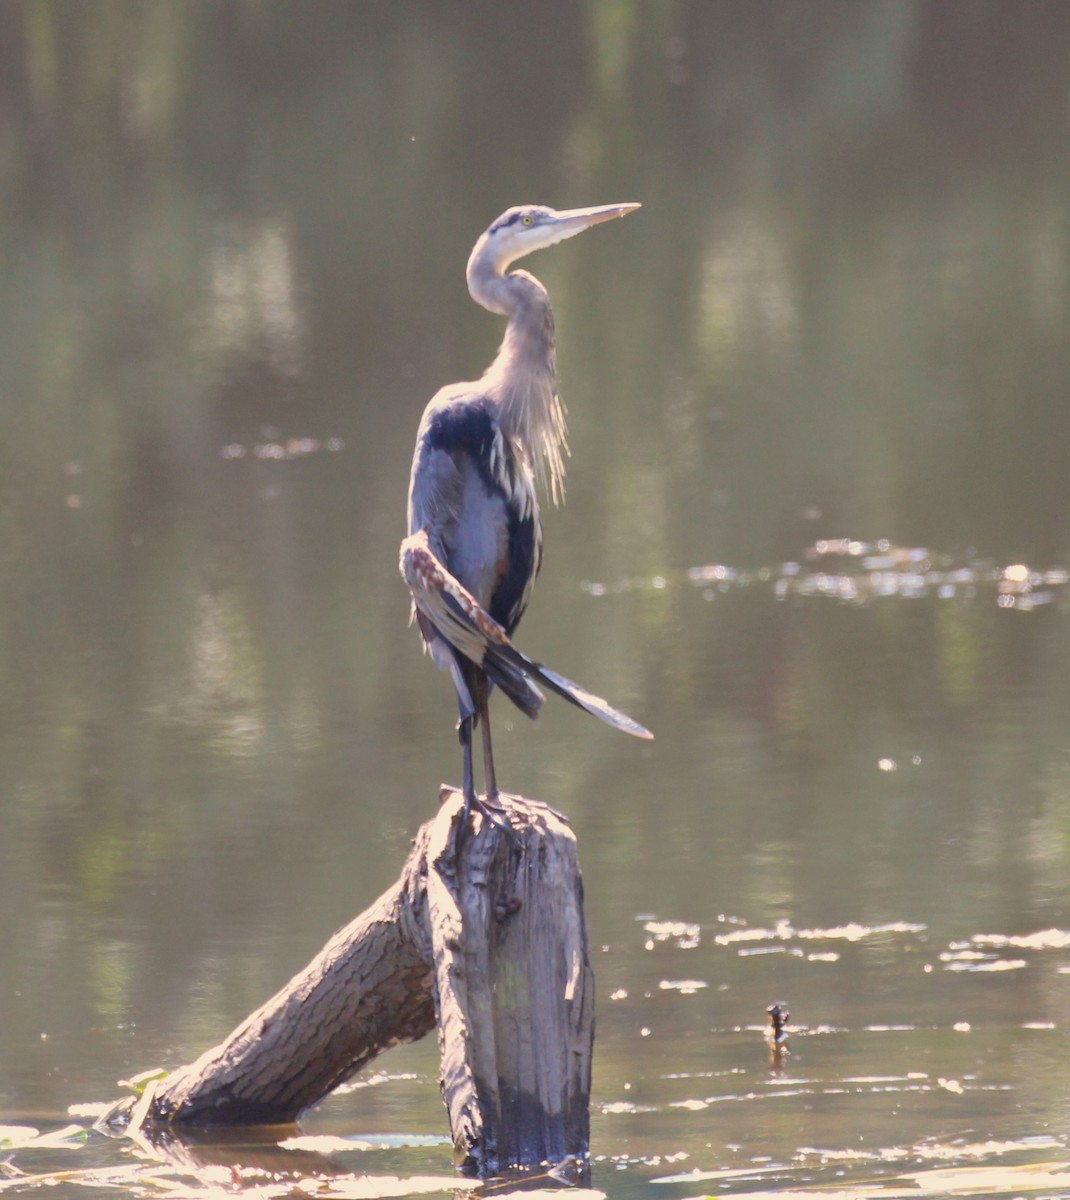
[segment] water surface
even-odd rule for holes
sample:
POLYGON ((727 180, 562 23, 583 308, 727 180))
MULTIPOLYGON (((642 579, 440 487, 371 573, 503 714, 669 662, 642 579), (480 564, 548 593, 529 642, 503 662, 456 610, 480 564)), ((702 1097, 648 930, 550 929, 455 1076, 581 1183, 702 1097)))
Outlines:
MULTIPOLYGON (((621 1198, 886 1187, 924 1194, 1063 1194, 1070 1078, 1063 1054, 1070 1008, 1070 690, 1067 651, 1070 233, 1065 141, 1070 81, 1070 9, 1056 2, 654 3, 229 4, 27 3, 0 8, 6 203, 0 216, 0 573, 0 1125, 87 1129, 122 1077, 190 1061, 257 1006, 395 878, 415 830, 459 771, 450 683, 421 656, 396 568, 413 436, 423 405, 440 384, 480 373, 501 327, 466 298, 462 269, 476 235, 508 204, 644 202, 641 212, 531 260, 554 301, 572 454, 566 507, 546 513, 547 560, 518 644, 632 713, 658 735, 643 746, 552 702, 537 724, 495 707, 501 782, 568 812, 579 838, 598 988, 592 1186, 621 1198), (772 1065, 762 1026, 773 1001, 791 1009, 790 1055, 772 1065)), ((168 1164, 97 1134, 61 1150, 6 1135, 11 1170, 50 1177, 72 1195, 318 1188, 326 1195, 412 1193, 451 1173, 432 1044, 395 1050, 305 1120, 299 1136, 350 1140, 231 1146, 168 1164)))

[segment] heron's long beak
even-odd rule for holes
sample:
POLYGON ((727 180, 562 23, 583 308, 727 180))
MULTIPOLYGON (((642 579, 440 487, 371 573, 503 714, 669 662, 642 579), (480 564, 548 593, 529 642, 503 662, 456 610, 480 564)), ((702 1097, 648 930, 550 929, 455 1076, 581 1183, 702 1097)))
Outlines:
POLYGON ((538 247, 553 245, 597 224, 623 216, 641 207, 639 203, 632 202, 620 204, 557 211, 540 230, 544 237, 539 239, 538 247))
POLYGON ((620 204, 599 206, 560 211, 556 213, 557 221, 570 228, 575 227, 577 232, 592 225, 623 216, 641 207, 640 203, 631 202, 620 204))

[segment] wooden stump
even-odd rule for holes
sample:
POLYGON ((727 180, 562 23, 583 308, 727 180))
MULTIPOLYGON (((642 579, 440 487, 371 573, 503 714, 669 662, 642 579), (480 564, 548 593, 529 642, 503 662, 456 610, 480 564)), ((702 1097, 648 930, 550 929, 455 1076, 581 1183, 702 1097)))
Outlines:
POLYGON ((306 968, 219 1045, 148 1090, 129 1119, 147 1137, 210 1125, 289 1124, 382 1050, 421 1037, 438 1024, 442 1093, 448 1111, 456 1163, 463 1171, 483 1176, 586 1156, 589 1142, 588 1109, 593 1038, 593 991, 575 839, 565 819, 548 807, 518 797, 502 796, 514 837, 475 817, 455 858, 455 825, 462 809, 459 792, 444 788, 441 812, 421 828, 398 881, 372 906, 334 936, 306 968))
MULTIPOLYGON (((427 887, 439 1012, 441 1080, 459 1167, 482 1174, 512 1166, 556 1162, 586 1153, 589 1139, 588 1107, 593 1036, 593 979, 583 918, 582 889, 573 834, 561 815, 546 807, 503 797, 517 835, 515 844, 491 826, 463 847, 456 875, 433 873, 427 887)), ((448 846, 434 837, 452 836, 452 822, 434 824, 432 855, 441 862, 448 846)))

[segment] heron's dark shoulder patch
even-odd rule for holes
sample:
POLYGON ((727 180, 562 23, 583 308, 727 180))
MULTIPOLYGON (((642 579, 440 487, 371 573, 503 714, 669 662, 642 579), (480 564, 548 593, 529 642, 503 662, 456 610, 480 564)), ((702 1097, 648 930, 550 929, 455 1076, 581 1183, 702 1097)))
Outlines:
POLYGON ((428 445, 452 453, 465 451, 478 458, 489 454, 495 440, 499 436, 496 411, 485 397, 446 396, 441 403, 432 404, 425 415, 422 437, 428 445))

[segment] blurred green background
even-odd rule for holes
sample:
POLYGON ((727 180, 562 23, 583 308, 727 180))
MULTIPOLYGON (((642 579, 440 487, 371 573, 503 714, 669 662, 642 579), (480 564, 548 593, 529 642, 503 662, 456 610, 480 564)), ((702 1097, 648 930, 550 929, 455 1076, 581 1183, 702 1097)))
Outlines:
MULTIPOLYGON (((979 932, 1019 933, 1067 923, 1070 808, 1066 599, 1070 338, 1070 7, 1059 0, 555 0, 504 2, 10 0, 0 10, 0 910, 0 1116, 60 1115, 72 1100, 109 1097, 122 1073, 186 1061, 220 1038, 396 876, 414 830, 459 771, 450 683, 421 656, 396 566, 414 432, 425 402, 442 383, 479 376, 502 329, 466 297, 463 266, 478 233, 507 205, 643 202, 637 214, 529 261, 553 299, 572 453, 566 507, 546 512, 547 561, 517 644, 653 727, 658 741, 642 747, 553 702, 535 726, 496 705, 501 783, 566 810, 579 835, 600 986, 599 1103, 617 1100, 647 1017, 606 1000, 615 988, 657 987, 637 913, 717 927, 727 913, 752 924, 918 921, 940 946, 979 932), (851 602, 776 590, 776 581, 865 573, 860 556, 806 556, 827 537, 914 549, 913 563, 962 572, 953 585, 851 602), (999 607, 997 578, 1014 564, 1051 575, 1028 605, 999 607), (747 575, 730 586, 694 586, 687 569, 716 562, 747 575)), ((651 1077, 694 1055, 713 1029, 748 1024, 787 987, 798 1019, 864 1023, 867 1012, 943 1027, 975 1004, 977 1022, 1064 1021, 1067 995, 1054 960, 985 984, 907 970, 898 949, 780 975, 705 940, 678 968, 710 983, 641 1050, 651 1077)), ((709 1145, 709 1132, 652 1088, 651 1142, 709 1145)), ((1057 1057, 1022 1125, 1035 1131, 1070 1097, 1057 1057)), ((424 1080, 416 1126, 439 1131, 433 1046, 407 1052, 424 1080)), ((974 1111, 928 1110, 927 1133, 1003 1119, 991 1096, 974 1111)), ((992 1058, 1013 1091, 1037 1065, 1016 1044, 992 1058)), ((783 1128, 762 1117, 760 1138, 798 1145, 800 1113, 785 1106, 783 1128)), ((617 1128, 595 1125, 603 1149, 629 1145, 617 1128)), ((381 1119, 393 1128, 410 1111, 405 1097, 381 1119)))

